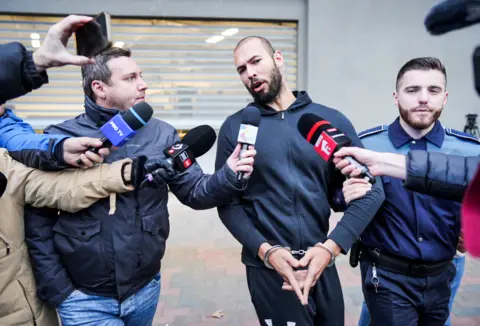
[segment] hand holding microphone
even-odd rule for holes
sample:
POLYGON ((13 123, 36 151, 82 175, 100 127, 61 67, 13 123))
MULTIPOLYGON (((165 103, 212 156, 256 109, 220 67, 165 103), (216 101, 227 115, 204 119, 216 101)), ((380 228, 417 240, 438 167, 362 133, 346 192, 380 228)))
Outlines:
MULTIPOLYGON (((214 129, 207 125, 201 125, 192 129, 185 135, 181 141, 176 142, 163 150, 167 159, 161 160, 153 160, 145 164, 145 169, 143 172, 143 180, 140 186, 151 184, 156 187, 171 183, 178 173, 184 172, 190 168, 196 162, 196 158, 200 157, 209 151, 213 146, 216 140, 216 135, 214 129)), ((256 153, 252 146, 244 152, 244 158, 239 160, 240 150, 240 144, 227 160, 227 164, 234 173, 245 172, 245 178, 249 177, 253 170, 253 159, 256 153)))
POLYGON ((162 160, 153 160, 145 164, 145 168, 142 179, 143 179, 141 186, 145 185, 148 183, 154 183, 156 187, 170 183, 178 173, 184 172, 188 169, 196 162, 195 158, 202 156, 212 148, 216 140, 216 134, 212 127, 205 125, 201 125, 192 129, 185 135, 181 141, 178 141, 164 149, 166 159, 162 160))
MULTIPOLYGON (((332 126, 329 122, 314 114, 306 113, 299 119, 297 127, 299 131, 308 142, 313 145, 315 150, 326 162, 330 162, 333 158, 334 153, 343 147, 351 145, 351 140, 346 135, 336 128, 332 126)), ((375 184, 375 179, 366 166, 358 162, 352 157, 347 155, 344 158, 350 162, 353 166, 360 171, 358 177, 363 178, 372 184, 375 184)))
MULTIPOLYGON (((124 145, 125 143, 136 135, 136 131, 147 124, 153 114, 153 109, 147 102, 140 102, 135 105, 124 113, 120 113, 116 115, 100 128, 104 136, 101 138, 102 146, 98 147, 91 147, 89 151, 97 154, 101 148, 109 148, 112 146, 119 147, 124 145)), ((82 160, 80 158, 75 162, 79 165, 83 164, 82 160)))

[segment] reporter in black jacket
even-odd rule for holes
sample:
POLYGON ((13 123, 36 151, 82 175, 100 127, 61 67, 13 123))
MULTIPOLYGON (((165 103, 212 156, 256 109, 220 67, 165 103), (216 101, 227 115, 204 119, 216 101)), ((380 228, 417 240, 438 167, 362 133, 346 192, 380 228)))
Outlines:
POLYGON ((375 152, 361 148, 351 147, 344 147, 335 154, 336 157, 334 161, 337 167, 341 170, 344 175, 356 176, 361 172, 343 158, 346 156, 352 156, 358 161, 368 166, 371 173, 376 176, 381 176, 385 175, 405 180, 405 186, 411 190, 426 194, 451 200, 461 201, 469 183, 473 178, 480 162, 480 157, 465 157, 453 155, 448 155, 436 152, 418 151, 420 150, 410 151, 407 156, 396 154, 375 152))

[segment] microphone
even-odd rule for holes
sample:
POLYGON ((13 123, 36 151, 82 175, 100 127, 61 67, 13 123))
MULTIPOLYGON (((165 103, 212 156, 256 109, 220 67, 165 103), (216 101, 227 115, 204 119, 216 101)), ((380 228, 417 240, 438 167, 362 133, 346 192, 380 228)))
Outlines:
POLYGON ((0 198, 3 195, 6 189, 8 181, 7 180, 6 176, 2 173, 0 171, 0 198))
MULTIPOLYGON (((261 119, 260 111, 255 107, 250 105, 245 108, 242 113, 242 123, 239 130, 237 141, 241 145, 241 149, 239 157, 241 159, 244 153, 248 148, 249 145, 255 145, 258 129, 261 119)), ((241 181, 245 172, 237 172, 237 181, 241 181)))
POLYGON ((175 143, 164 150, 168 162, 178 171, 183 172, 196 162, 195 158, 202 156, 212 148, 216 140, 216 135, 214 129, 207 125, 201 125, 192 129, 185 135, 181 141, 175 143))
POLYGON ((476 90, 478 95, 480 95, 480 46, 478 46, 474 51, 472 56, 474 75, 474 80, 475 88, 476 90))
MULTIPOLYGON (((167 158, 167 162, 176 170, 182 172, 186 171, 189 168, 197 161, 194 159, 200 157, 209 151, 213 146, 216 140, 216 134, 213 128, 207 125, 201 125, 192 129, 185 135, 181 141, 178 141, 164 149, 164 153, 167 158)), ((146 171, 155 171, 158 167, 156 162, 146 163, 145 167, 146 171)), ((142 182, 142 186, 146 181, 153 181, 153 177, 151 173, 150 173, 145 176, 145 180, 142 182)))
POLYGON ((480 0, 446 0, 434 6, 426 16, 424 24, 430 34, 435 35, 441 35, 457 29, 460 29, 480 22, 480 0))
MULTIPOLYGON (((147 124, 153 114, 153 109, 147 102, 141 102, 136 104, 128 110, 122 113, 116 115, 101 127, 101 130, 104 136, 101 138, 102 146, 98 148, 92 147, 88 150, 97 154, 101 147, 102 148, 107 148, 112 146, 119 147, 125 144, 125 143, 136 135, 136 131, 147 124)), ((79 158, 76 163, 82 165, 83 163, 79 158)))
MULTIPOLYGON (((336 128, 331 125, 330 122, 314 114, 308 113, 301 116, 297 124, 297 128, 301 134, 309 143, 313 145, 315 150, 326 162, 330 162, 334 153, 344 146, 351 146, 351 140, 346 135, 336 128)), ((362 171, 361 177, 365 179, 372 184, 374 184, 376 180, 365 165, 361 164, 352 157, 346 155, 346 159, 362 171)))

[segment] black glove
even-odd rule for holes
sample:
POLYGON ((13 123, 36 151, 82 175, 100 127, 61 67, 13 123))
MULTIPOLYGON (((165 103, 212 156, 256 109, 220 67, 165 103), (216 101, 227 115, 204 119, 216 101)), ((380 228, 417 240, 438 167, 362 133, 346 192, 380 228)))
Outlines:
POLYGON ((178 173, 173 169, 172 164, 165 160, 153 160, 145 164, 145 169, 146 181, 141 185, 147 185, 151 187, 158 188, 162 187, 172 182, 178 173))
POLYGON ((147 163, 147 156, 140 156, 133 160, 131 170, 131 184, 137 189, 146 186, 154 188, 159 188, 164 186, 171 182, 175 177, 177 173, 176 172, 171 165, 167 160, 152 160, 147 163))
POLYGON ((131 172, 131 183, 136 189, 140 188, 141 184, 145 180, 146 176, 145 164, 147 160, 147 156, 142 155, 136 158, 132 161, 131 172))

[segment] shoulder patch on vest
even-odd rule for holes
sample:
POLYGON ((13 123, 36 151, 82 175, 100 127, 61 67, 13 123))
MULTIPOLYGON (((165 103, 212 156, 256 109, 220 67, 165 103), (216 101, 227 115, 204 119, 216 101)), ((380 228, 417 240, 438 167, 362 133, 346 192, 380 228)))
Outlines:
POLYGON ((387 130, 389 126, 385 125, 380 125, 375 127, 374 127, 361 132, 358 135, 359 138, 362 138, 379 133, 387 130))
POLYGON ((480 144, 480 139, 468 133, 463 132, 453 129, 449 128, 445 128, 446 133, 451 136, 465 140, 471 141, 480 144))

